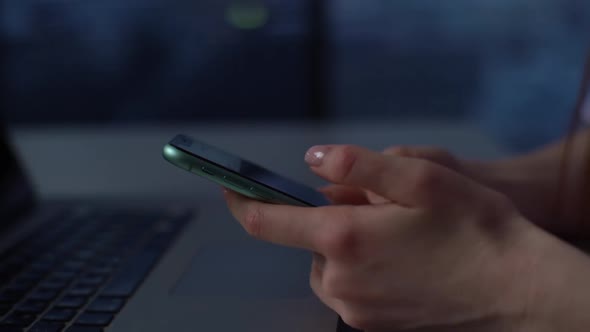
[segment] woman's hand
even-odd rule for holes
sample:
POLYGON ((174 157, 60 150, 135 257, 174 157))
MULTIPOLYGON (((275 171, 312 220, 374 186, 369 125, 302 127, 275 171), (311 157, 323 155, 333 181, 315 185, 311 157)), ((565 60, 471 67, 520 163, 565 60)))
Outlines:
MULTIPOLYGON (((434 147, 399 146, 386 149, 383 153, 387 155, 426 160, 448 168, 507 196, 527 219, 550 232, 568 236, 585 237, 590 236, 590 226, 585 208, 587 204, 584 188, 588 165, 590 146, 590 129, 580 133, 572 139, 572 150, 567 173, 563 173, 562 166, 563 153, 566 143, 561 142, 519 157, 489 162, 468 161, 457 158, 446 150, 434 147)), ((335 204, 356 204, 369 202, 374 203, 384 200, 373 193, 357 188, 351 188, 335 185, 321 189, 335 204)))
POLYGON ((305 157, 315 173, 340 187, 334 191, 357 193, 361 190, 373 193, 372 204, 362 195, 346 195, 354 204, 312 208, 272 205, 251 200, 227 191, 226 198, 231 211, 249 233, 256 238, 278 244, 306 249, 315 252, 310 281, 313 289, 323 302, 339 313, 349 325, 369 331, 394 331, 419 329, 416 331, 525 331, 536 317, 533 304, 541 302, 537 286, 544 279, 535 277, 539 272, 539 259, 547 252, 541 248, 551 247, 550 253, 563 252, 555 248, 562 245, 525 220, 506 197, 471 180, 448 168, 426 160, 379 154, 362 148, 349 146, 313 147, 305 157))
MULTIPOLYGON (((391 156, 426 160, 447 168, 463 175, 477 181, 483 180, 479 173, 485 173, 483 169, 479 168, 474 164, 472 165, 455 157, 455 156, 446 150, 434 147, 394 146, 384 150, 383 154, 391 156)), ((388 200, 368 190, 360 188, 341 185, 330 185, 320 189, 334 204, 351 204, 355 205, 364 204, 377 204, 389 201, 388 200)))

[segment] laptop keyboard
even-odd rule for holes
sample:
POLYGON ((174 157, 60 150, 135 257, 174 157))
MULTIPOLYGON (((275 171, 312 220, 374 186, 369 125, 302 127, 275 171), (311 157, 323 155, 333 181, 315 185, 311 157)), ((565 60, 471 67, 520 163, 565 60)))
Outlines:
POLYGON ((56 331, 81 332, 103 331, 110 323, 137 289, 190 218, 189 212, 173 214, 157 213, 142 213, 123 211, 99 212, 88 210, 62 213, 46 222, 30 236, 0 256, 0 331, 13 331, 52 332, 56 331))

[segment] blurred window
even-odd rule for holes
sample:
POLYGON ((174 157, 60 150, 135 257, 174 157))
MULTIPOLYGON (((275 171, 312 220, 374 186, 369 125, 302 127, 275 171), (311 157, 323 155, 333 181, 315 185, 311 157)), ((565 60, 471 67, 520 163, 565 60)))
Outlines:
POLYGON ((328 9, 332 38, 333 75, 331 81, 332 109, 334 116, 343 117, 374 116, 395 118, 464 119, 475 120, 502 142, 517 150, 525 150, 556 138, 564 133, 571 117, 579 84, 584 56, 590 44, 590 0, 452 0, 374 1, 333 0, 328 9))
POLYGON ((251 0, 0 0, 0 52, 4 53, 1 76, 5 107, 12 120, 24 122, 71 122, 164 121, 267 118, 271 117, 300 118, 311 112, 312 96, 311 83, 312 41, 309 21, 312 1, 251 0))
POLYGON ((5 111, 12 120, 28 123, 141 121, 145 122, 221 120, 307 119, 311 117, 333 119, 372 117, 399 119, 474 120, 500 140, 518 150, 528 149, 562 135, 571 116, 585 52, 590 45, 590 0, 411 0, 406 1, 310 0, 303 1, 263 0, 0 0, 0 53, 2 57, 0 79, 5 111))

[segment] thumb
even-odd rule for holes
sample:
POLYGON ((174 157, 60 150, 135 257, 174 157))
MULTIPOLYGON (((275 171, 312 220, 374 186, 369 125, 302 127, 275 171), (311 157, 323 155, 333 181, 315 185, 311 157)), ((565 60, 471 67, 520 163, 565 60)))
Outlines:
POLYGON ((453 154, 446 150, 438 147, 416 146, 396 146, 385 149, 382 153, 386 155, 410 158, 423 159, 446 167, 455 171, 462 171, 462 167, 461 163, 453 154))
POLYGON ((360 188, 374 193, 390 201, 406 206, 415 206, 428 205, 446 200, 450 193, 464 196, 466 187, 465 179, 447 168, 426 160, 394 156, 389 156, 356 146, 317 146, 311 148, 306 154, 306 160, 313 172, 334 184, 360 188))

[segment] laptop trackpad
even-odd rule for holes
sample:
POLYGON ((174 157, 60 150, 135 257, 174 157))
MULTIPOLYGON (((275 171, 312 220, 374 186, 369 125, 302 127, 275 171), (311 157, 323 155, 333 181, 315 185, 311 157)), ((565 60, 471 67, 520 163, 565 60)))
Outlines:
POLYGON ((309 284, 309 274, 311 263, 311 253, 255 241, 248 241, 247 243, 228 246, 205 246, 196 253, 187 269, 171 293, 177 296, 214 297, 228 297, 266 299, 308 298, 312 293, 309 284))

